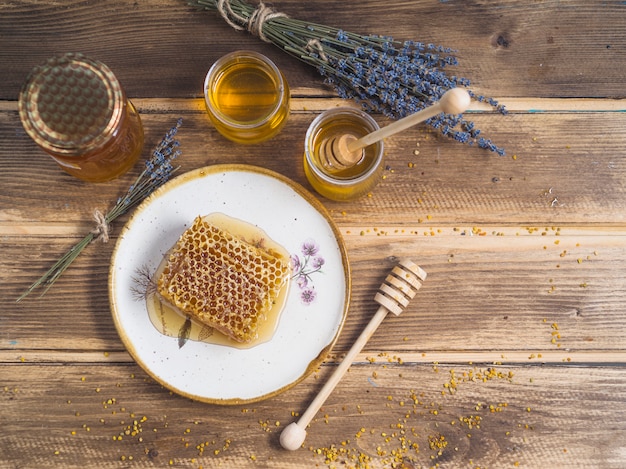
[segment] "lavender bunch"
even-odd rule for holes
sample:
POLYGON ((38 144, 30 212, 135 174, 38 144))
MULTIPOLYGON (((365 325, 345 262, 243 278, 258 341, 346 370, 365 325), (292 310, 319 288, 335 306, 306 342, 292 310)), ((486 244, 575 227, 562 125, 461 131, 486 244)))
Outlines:
MULTIPOLYGON (((399 42, 390 37, 371 35, 361 35, 322 25, 291 18, 275 11, 261 3, 256 8, 242 0, 188 0, 190 4, 207 10, 218 11, 224 20, 235 29, 248 31, 266 42, 276 45, 292 56, 315 67, 329 85, 333 86, 340 97, 358 101, 368 112, 378 112, 396 120, 434 104, 448 89, 460 86, 469 87, 470 83, 468 79, 447 74, 444 69, 458 64, 453 50, 440 46, 413 41, 399 42)), ((461 115, 447 115, 441 114, 425 121, 444 135, 463 143, 475 144, 504 156, 504 149, 497 146, 489 139, 483 138, 473 122, 467 120, 461 115)), ((496 111, 506 114, 506 109, 496 101, 468 90, 474 100, 489 103, 496 111)))
POLYGON ((119 197, 114 207, 104 215, 98 209, 93 213, 98 226, 71 248, 40 278, 31 285, 15 302, 19 302, 36 289, 40 287, 44 288, 41 297, 51 288, 54 283, 65 271, 87 246, 98 239, 105 243, 109 241, 109 227, 111 223, 137 205, 159 187, 163 185, 179 167, 174 167, 171 162, 180 155, 179 142, 174 139, 178 129, 183 122, 180 118, 174 127, 169 130, 159 144, 153 150, 151 158, 145 162, 145 167, 123 197, 119 197))

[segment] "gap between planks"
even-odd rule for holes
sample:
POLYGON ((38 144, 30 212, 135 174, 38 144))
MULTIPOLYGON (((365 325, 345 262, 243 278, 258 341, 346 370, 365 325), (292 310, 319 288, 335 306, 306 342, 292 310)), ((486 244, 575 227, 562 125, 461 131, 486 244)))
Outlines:
MULTIPOLYGON (((626 366, 626 351, 610 350, 575 351, 564 349, 558 350, 458 351, 431 351, 409 352, 385 350, 376 350, 361 352, 352 363, 357 366, 367 365, 378 366, 443 365, 488 366, 538 366, 547 365, 556 366, 560 365, 571 366, 589 365, 602 366, 626 366)), ((113 351, 109 352, 93 350, 87 351, 65 350, 26 350, 17 348, 0 350, 0 365, 68 365, 91 364, 105 365, 110 364, 131 364, 135 362, 126 351, 113 351)), ((341 362, 343 354, 330 353, 323 365, 335 365, 341 362)))
MULTIPOLYGON (((514 113, 559 113, 626 112, 626 99, 569 98, 502 97, 497 99, 501 104, 505 105, 508 111, 514 113)), ((201 113, 206 112, 203 98, 131 98, 134 105, 144 114, 186 112, 201 113)), ((341 99, 332 95, 326 96, 310 96, 312 93, 310 89, 296 89, 292 91, 291 104, 291 112, 320 112, 329 108, 343 106, 359 106, 354 101, 341 99)), ((492 107, 483 103, 473 102, 467 112, 471 113, 480 112, 494 112, 492 107)), ((17 101, 6 101, 0 101, 0 112, 17 112, 17 101)))
MULTIPOLYGON (((461 223, 453 225, 439 225, 426 222, 420 225, 406 226, 382 225, 378 226, 368 225, 343 225, 340 219, 335 219, 338 229, 344 237, 413 237, 422 235, 445 237, 474 237, 479 238, 486 237, 514 237, 518 238, 527 237, 538 238, 544 232, 550 236, 555 236, 557 226, 553 227, 547 227, 543 224, 500 225, 502 226, 461 223)), ((20 237, 29 236, 35 238, 81 238, 87 234, 83 225, 64 221, 43 223, 36 221, 2 219, 2 214, 0 210, 0 236, 11 237, 20 237)), ((558 236, 563 238, 575 236, 602 236, 621 237, 626 236, 626 226, 620 222, 614 225, 608 224, 558 224, 558 236)), ((117 237, 113 236, 112 241, 117 237)))

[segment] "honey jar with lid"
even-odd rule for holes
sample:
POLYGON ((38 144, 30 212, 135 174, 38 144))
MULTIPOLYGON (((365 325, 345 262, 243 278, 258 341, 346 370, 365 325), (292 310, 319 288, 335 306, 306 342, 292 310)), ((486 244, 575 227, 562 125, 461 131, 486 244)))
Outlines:
POLYGON ((68 173, 88 182, 104 182, 115 178, 125 173, 135 164, 142 152, 144 141, 143 128, 139 114, 127 97, 119 82, 108 66, 78 53, 69 53, 64 55, 51 58, 31 71, 21 90, 18 103, 20 118, 28 135, 68 173))

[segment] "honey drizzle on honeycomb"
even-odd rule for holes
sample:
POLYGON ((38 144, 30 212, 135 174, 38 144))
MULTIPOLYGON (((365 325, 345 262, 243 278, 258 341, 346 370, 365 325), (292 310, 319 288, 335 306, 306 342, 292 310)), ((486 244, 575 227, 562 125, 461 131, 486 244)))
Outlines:
POLYGON ((170 253, 165 267, 157 282, 158 294, 180 311, 240 342, 249 342, 257 338, 257 330, 276 300, 290 273, 288 260, 258 248, 197 217, 191 227, 183 233, 170 253))

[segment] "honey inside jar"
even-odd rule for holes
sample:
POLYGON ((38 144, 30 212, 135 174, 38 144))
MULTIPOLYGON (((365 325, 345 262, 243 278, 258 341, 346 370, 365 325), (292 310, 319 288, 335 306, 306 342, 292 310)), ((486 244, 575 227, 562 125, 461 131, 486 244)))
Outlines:
POLYGON ((233 121, 242 123, 259 121, 267 117, 274 109, 279 98, 279 91, 273 79, 265 71, 253 64, 239 62, 232 65, 217 78, 211 97, 217 111, 232 119, 233 121))
POLYGON ((212 122, 218 131, 227 138, 238 143, 257 143, 275 136, 285 124, 289 113, 289 89, 286 81, 274 64, 265 57, 254 52, 236 52, 220 58, 211 68, 206 78, 204 88, 207 111, 212 122))
POLYGON ((362 111, 351 108, 336 108, 323 113, 314 120, 308 129, 305 140, 304 171, 307 178, 312 187, 320 194, 330 199, 341 201, 350 200, 363 196, 377 185, 382 176, 383 164, 383 141, 377 142, 364 148, 361 158, 353 165, 348 167, 334 166, 328 161, 333 159, 327 154, 331 145, 329 143, 343 135, 350 135, 358 139, 378 129, 377 123, 368 115, 362 111))
POLYGON ((80 162, 76 162, 76 157, 63 155, 54 155, 53 157, 66 172, 88 182, 104 182, 116 178, 131 169, 141 155, 144 144, 144 136, 139 115, 132 103, 127 101, 123 114, 119 132, 116 136, 100 148, 87 151, 80 156, 80 162))

